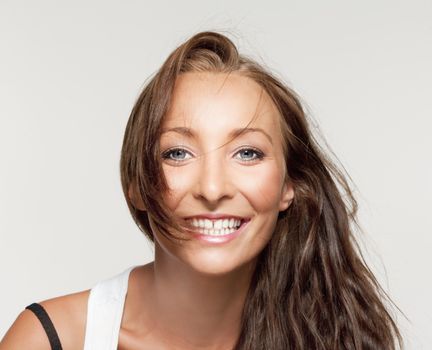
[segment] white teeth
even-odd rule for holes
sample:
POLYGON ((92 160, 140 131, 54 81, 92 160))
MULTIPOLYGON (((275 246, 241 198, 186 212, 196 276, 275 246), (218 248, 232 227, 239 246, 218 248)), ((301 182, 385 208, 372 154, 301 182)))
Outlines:
POLYGON ((213 227, 213 224, 211 220, 205 219, 204 222, 205 228, 210 229, 213 227))
MULTIPOLYGON (((193 218, 192 220, 189 220, 190 224, 195 227, 206 230, 209 232, 212 231, 216 234, 222 234, 228 230, 232 231, 233 229, 235 230, 241 225, 241 220, 232 218, 228 219, 220 219, 216 220, 202 219, 193 218)), ((204 233, 207 234, 213 234, 211 233, 204 233)))
POLYGON ((223 224, 223 220, 217 220, 216 222, 215 220, 214 226, 213 224, 214 229, 220 230, 221 229, 223 224))
POLYGON ((206 235, 218 236, 225 235, 233 233, 233 232, 237 230, 234 228, 228 228, 219 230, 213 229, 199 229, 199 232, 206 235))

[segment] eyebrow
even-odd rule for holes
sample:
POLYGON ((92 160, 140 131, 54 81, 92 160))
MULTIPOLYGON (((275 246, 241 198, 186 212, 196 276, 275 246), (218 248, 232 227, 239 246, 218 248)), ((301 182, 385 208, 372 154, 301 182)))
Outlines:
MULTIPOLYGON (((273 142, 272 139, 269 134, 262 129, 260 128, 236 128, 238 129, 234 129, 227 135, 230 137, 234 138, 239 136, 242 134, 253 132, 259 132, 263 134, 269 141, 273 146, 273 142)), ((174 127, 172 128, 162 129, 162 134, 169 132, 175 132, 190 138, 196 138, 194 131, 190 128, 184 127, 174 127)))

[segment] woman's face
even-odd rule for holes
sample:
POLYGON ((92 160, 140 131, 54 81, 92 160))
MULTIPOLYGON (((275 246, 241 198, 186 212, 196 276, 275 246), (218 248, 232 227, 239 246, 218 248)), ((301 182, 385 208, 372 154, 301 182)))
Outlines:
POLYGON ((283 154, 278 112, 270 98, 259 85, 252 80, 238 74, 212 73, 185 73, 178 77, 174 90, 172 102, 163 124, 163 131, 160 141, 162 167, 170 190, 163 198, 174 215, 187 221, 196 233, 187 233, 191 240, 179 243, 169 241, 155 230, 155 243, 160 245, 162 253, 180 261, 201 273, 210 274, 223 274, 253 262, 272 236, 279 211, 287 209, 294 195, 291 184, 285 182, 286 169, 283 154), (229 142, 237 132, 246 127, 250 129, 229 142))

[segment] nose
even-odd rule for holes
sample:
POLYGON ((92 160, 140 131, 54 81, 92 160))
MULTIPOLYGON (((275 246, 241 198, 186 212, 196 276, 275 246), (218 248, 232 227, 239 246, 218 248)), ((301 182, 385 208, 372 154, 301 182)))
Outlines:
POLYGON ((232 177, 224 158, 220 153, 219 150, 214 150, 201 156, 200 160, 198 176, 194 190, 194 197, 205 201, 208 206, 215 207, 221 200, 234 197, 235 191, 235 187, 232 181, 232 177))

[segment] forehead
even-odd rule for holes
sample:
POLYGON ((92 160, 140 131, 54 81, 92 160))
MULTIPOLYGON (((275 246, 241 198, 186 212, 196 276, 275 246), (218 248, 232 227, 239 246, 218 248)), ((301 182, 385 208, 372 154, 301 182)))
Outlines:
POLYGON ((177 79, 175 84, 170 106, 164 119, 164 127, 181 126, 193 128, 210 128, 214 130, 221 128, 230 128, 250 126, 266 128, 270 132, 276 132, 279 124, 279 115, 277 109, 271 99, 262 87, 250 78, 234 73, 193 73, 182 73, 177 79))

